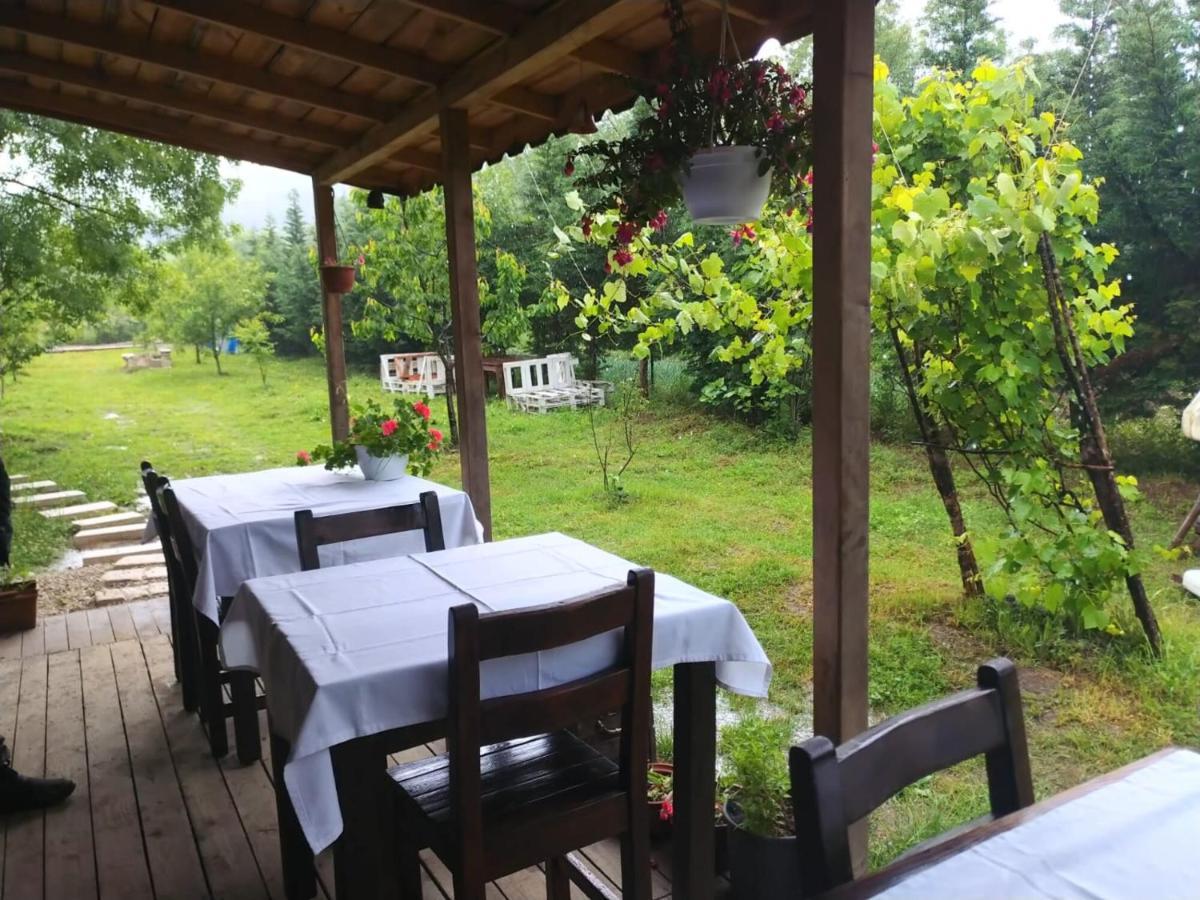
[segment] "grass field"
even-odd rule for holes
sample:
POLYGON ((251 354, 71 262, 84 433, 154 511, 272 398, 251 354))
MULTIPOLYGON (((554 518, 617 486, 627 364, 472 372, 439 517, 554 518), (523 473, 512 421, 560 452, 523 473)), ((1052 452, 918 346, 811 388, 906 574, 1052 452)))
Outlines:
MULTIPOLYGON (((802 723, 807 720, 811 678, 811 449, 807 437, 785 445, 682 405, 655 404, 639 424, 640 449, 624 479, 632 500, 614 507, 602 492, 586 414, 565 412, 545 416, 515 415, 496 403, 488 409, 496 537, 559 529, 730 598, 742 608, 776 667, 771 702, 802 723)), ((1021 664, 1038 795, 1062 789, 1169 743, 1200 744, 1200 608, 1169 581, 1179 565, 1153 559, 1145 576, 1168 642, 1164 660, 1152 661, 1129 640, 1070 640, 1023 619, 994 629, 983 607, 963 603, 945 518, 921 457, 910 448, 877 444, 872 448, 870 702, 878 717, 972 682, 975 664, 1001 652, 1021 664)), ((117 351, 51 355, 38 360, 0 405, 0 449, 10 468, 86 490, 90 498, 130 501, 135 494, 137 462, 146 457, 174 478, 292 464, 296 450, 328 439, 323 372, 317 360, 273 363, 264 390, 249 359, 229 357, 224 378, 182 356, 174 369, 123 375, 117 351)), ((906 790, 872 820, 872 857, 878 863, 918 839, 984 811, 986 796, 979 767, 958 769, 906 790)), ((1145 547, 1165 543, 1196 493, 1193 484, 1163 479, 1142 482, 1147 498, 1134 509, 1137 538, 1145 547)), ((19 564, 46 564, 66 541, 62 529, 24 513, 17 521, 19 564)), ((1000 526, 987 504, 967 491, 968 524, 981 533, 1000 526)), ((351 399, 380 395, 374 378, 353 378, 351 399)), ((431 477, 457 484, 457 459, 447 455, 431 477)), ((445 421, 440 398, 434 414, 445 421)))

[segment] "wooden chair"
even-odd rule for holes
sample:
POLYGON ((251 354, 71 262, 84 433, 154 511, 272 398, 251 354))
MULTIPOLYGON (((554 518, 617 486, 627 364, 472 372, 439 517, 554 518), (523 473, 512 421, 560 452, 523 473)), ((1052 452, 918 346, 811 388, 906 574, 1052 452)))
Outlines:
POLYGON ((184 588, 184 576, 172 551, 170 524, 160 501, 159 488, 170 486, 166 476, 159 476, 149 461, 141 461, 141 478, 150 504, 152 517, 159 537, 168 577, 168 585, 171 638, 175 675, 181 686, 182 702, 186 711, 195 711, 197 707, 196 667, 195 663, 196 643, 191 625, 192 617, 189 612, 193 596, 184 588))
POLYGON ((649 753, 650 679, 654 586, 651 570, 630 571, 627 585, 578 601, 481 616, 474 603, 450 609, 447 754, 393 768, 389 773, 396 787, 403 897, 421 897, 418 848, 430 847, 451 870, 456 900, 482 900, 486 882, 546 861, 547 893, 552 900, 566 900, 573 879, 582 887, 590 881, 566 854, 611 836, 621 836, 623 897, 646 900, 650 898, 649 821, 646 811, 646 761, 649 753), (620 656, 611 668, 559 686, 485 700, 480 699, 480 667, 483 662, 562 647, 621 628, 620 656), (617 764, 566 730, 568 725, 619 708, 623 721, 617 764))
POLYGON ((1031 805, 1034 799, 1017 670, 1008 659, 998 658, 978 667, 976 687, 894 716, 836 748, 826 737, 816 736, 791 750, 789 762, 804 895, 811 896, 853 880, 847 830, 903 788, 927 776, 979 755, 985 756, 991 811, 987 819, 999 817, 1031 805))
MULTIPOLYGON (((223 669, 218 656, 219 625, 197 612, 190 600, 194 595, 198 574, 197 558, 173 490, 167 483, 158 487, 158 497, 167 519, 172 553, 181 576, 181 587, 189 600, 187 613, 195 642, 195 675, 201 719, 208 735, 211 751, 215 757, 223 757, 228 751, 226 721, 233 718, 237 756, 242 763, 256 762, 261 756, 258 710, 265 707, 265 698, 257 695, 255 673, 223 669), (231 700, 225 703, 223 685, 228 685, 231 700)), ((229 599, 221 597, 219 616, 223 618, 229 599)))
POLYGON ((319 547, 327 545, 420 529, 424 531, 425 547, 428 552, 445 549, 439 502, 436 492, 426 491, 421 494, 417 503, 317 517, 309 510, 298 510, 294 516, 298 550, 302 571, 320 569, 319 547))

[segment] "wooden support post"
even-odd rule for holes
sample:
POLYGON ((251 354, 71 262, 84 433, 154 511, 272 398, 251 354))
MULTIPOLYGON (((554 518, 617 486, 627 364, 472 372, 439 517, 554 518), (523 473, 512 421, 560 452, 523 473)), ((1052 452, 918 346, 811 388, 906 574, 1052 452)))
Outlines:
MULTIPOLYGON (((322 308, 331 430, 334 441, 345 438, 349 432, 349 422, 343 330, 342 295, 325 291, 322 284, 322 308)), ((313 187, 318 257, 318 261, 338 258, 332 187, 321 185, 314 177, 313 187)))
POLYGON ((455 373, 460 443, 459 449, 463 488, 471 499, 477 518, 483 526, 486 539, 491 540, 491 513, 485 405, 486 396, 483 368, 471 174, 466 111, 459 109, 444 109, 440 116, 444 190, 455 352, 455 373))
POLYGON ((870 339, 869 278, 870 255, 874 0, 844 0, 815 6, 814 37, 814 287, 813 368, 814 730, 839 744, 867 726, 869 366, 870 339))

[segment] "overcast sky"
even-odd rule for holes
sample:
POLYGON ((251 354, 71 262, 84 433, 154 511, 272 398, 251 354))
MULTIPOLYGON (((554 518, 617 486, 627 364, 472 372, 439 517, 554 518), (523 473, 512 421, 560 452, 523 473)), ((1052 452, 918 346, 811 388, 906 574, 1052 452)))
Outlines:
MULTIPOLYGON (((288 190, 296 189, 307 218, 312 220, 312 199, 311 182, 306 176, 247 163, 223 163, 224 174, 242 179, 242 188, 238 201, 226 208, 225 221, 258 228, 272 214, 278 223, 282 217, 288 190)), ((1011 36, 1011 44, 1014 48, 1027 38, 1032 38, 1043 48, 1051 44, 1054 28, 1063 21, 1055 0, 993 0, 992 9, 1011 36)), ((925 0, 899 0, 902 16, 919 23, 925 0)))

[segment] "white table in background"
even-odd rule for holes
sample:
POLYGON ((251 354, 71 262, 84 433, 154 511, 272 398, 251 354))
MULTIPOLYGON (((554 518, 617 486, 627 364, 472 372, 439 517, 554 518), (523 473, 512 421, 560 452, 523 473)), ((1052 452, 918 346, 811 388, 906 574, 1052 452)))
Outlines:
MULTIPOLYGON (((370 854, 395 852, 393 847, 369 846, 381 840, 365 811, 381 800, 382 779, 363 776, 364 770, 382 772, 385 754, 422 741, 430 728, 439 730, 447 707, 447 614, 452 606, 472 601, 489 611, 567 601, 625 582, 632 563, 572 538, 556 533, 249 581, 239 590, 222 626, 221 647, 226 665, 259 671, 266 688, 274 751, 287 752, 282 779, 308 846, 317 852, 333 842, 361 853, 353 863, 338 856, 339 878, 372 877, 381 870, 370 854)), ((765 696, 771 672, 768 659, 736 606, 662 573, 656 573, 653 667, 675 667, 676 830, 677 840, 676 884, 696 881, 686 896, 700 898, 712 890, 711 862, 716 682, 743 695, 765 696)), ((547 653, 496 661, 482 671, 485 697, 552 686, 602 668, 616 655, 616 635, 608 635, 547 653)), ((357 884, 354 896, 375 896, 376 884, 357 884)), ((296 852, 282 833, 285 861, 296 852)))
MULTIPOLYGON (((300 571, 294 526, 294 512, 309 508, 318 516, 414 503, 424 490, 437 492, 447 548, 481 543, 483 534, 466 493, 412 475, 395 481, 366 481, 356 469, 335 473, 318 466, 294 467, 185 479, 171 482, 198 558, 199 573, 193 602, 197 610, 214 622, 218 621, 218 597, 234 595, 242 583, 253 578, 300 571)), ((321 548, 322 565, 333 565, 423 551, 425 543, 421 532, 409 532, 321 548)))

